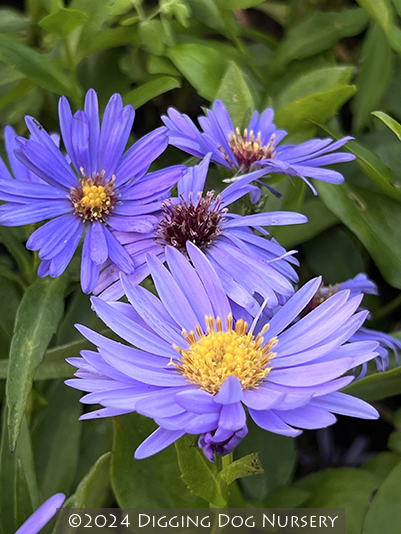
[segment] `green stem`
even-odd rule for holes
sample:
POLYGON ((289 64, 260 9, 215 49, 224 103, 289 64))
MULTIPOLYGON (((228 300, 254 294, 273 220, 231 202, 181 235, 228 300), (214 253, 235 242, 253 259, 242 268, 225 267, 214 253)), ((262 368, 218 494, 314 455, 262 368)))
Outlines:
POLYGON ((374 318, 377 319, 385 317, 401 306, 401 292, 400 294, 387 304, 381 308, 377 313, 376 311, 374 318))
POLYGON ((232 463, 233 459, 233 454, 232 452, 222 457, 222 470, 229 466, 232 463))
MULTIPOLYGON (((75 62, 74 57, 71 51, 68 39, 68 37, 62 38, 62 43, 65 51, 66 61, 74 87, 76 90, 79 86, 79 85, 76 73, 76 66, 75 62)), ((74 90, 74 94, 72 97, 77 108, 81 108, 81 99, 76 91, 74 90)))

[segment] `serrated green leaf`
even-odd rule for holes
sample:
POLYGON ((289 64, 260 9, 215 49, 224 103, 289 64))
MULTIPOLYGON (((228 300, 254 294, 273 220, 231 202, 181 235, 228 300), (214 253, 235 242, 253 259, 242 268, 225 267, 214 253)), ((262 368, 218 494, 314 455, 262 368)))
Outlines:
POLYGON ((389 474, 380 485, 367 512, 363 525, 362 534, 376 534, 379 532, 382 534, 391 534, 395 533, 401 523, 401 489, 400 485, 401 473, 401 461, 389 474))
POLYGON ((60 36, 67 36, 76 28, 83 25, 87 21, 88 17, 84 12, 78 10, 62 8, 48 15, 39 21, 39 24, 46 32, 60 36))
POLYGON ((17 313, 14 333, 10 349, 10 364, 7 383, 7 395, 9 411, 8 419, 10 448, 14 451, 17 441, 21 422, 25 412, 27 399, 32 387, 33 377, 36 369, 42 360, 49 342, 56 330, 63 314, 64 304, 64 293, 69 279, 65 275, 55 279, 49 278, 38 278, 27 290, 22 300, 17 313))
POLYGON ((401 288, 401 243, 393 229, 401 226, 401 205, 389 198, 377 193, 345 183, 340 186, 316 181, 315 184, 321 199, 325 204, 360 240, 369 252, 386 281, 395 287, 401 288))
POLYGON ((385 35, 383 31, 378 25, 374 24, 369 30, 366 37, 365 37, 361 53, 362 65, 357 80, 358 89, 353 102, 353 108, 355 113, 354 128, 356 132, 361 132, 364 126, 369 122, 370 116, 370 112, 377 106, 387 87, 391 73, 392 57, 392 52, 385 35))
POLYGON ((124 103, 133 105, 136 110, 147 102, 160 95, 177 88, 181 87, 181 82, 176 78, 164 76, 146 83, 124 95, 124 103))
POLYGON ((372 113, 373 115, 377 117, 397 136, 400 141, 401 139, 401 126, 397 121, 386 114, 382 112, 378 111, 372 113))
POLYGON ((213 102, 224 74, 227 70, 229 58, 225 57, 218 49, 208 46, 190 43, 186 43, 170 47, 167 51, 167 55, 176 67, 186 78, 201 96, 213 102))
POLYGON ((264 474, 264 470, 262 465, 259 459, 258 453, 252 453, 231 463, 220 471, 219 476, 227 485, 231 484, 235 480, 246 477, 259 474, 264 474))
POLYGON ((344 389, 345 392, 370 402, 383 399, 401 394, 401 368, 399 367, 394 369, 374 374, 363 378, 351 384, 344 389))
POLYGON ((5 35, 0 35, 0 61, 15 68, 25 76, 41 87, 57 94, 69 96, 73 96, 77 94, 77 89, 73 87, 71 80, 61 71, 46 57, 40 54, 17 40, 5 35))
POLYGON ((215 98, 221 100, 225 105, 233 124, 241 129, 244 127, 244 117, 255 109, 253 98, 241 69, 237 66, 235 62, 230 62, 229 66, 221 82, 215 98))
POLYGON ((207 503, 188 491, 181 478, 174 447, 170 446, 153 456, 143 460, 135 460, 134 451, 155 429, 156 425, 152 420, 136 414, 128 414, 114 419, 114 433, 113 452, 111 464, 111 482, 114 494, 118 504, 122 508, 169 508, 204 507, 207 503))
POLYGON ((356 92, 356 87, 351 85, 344 85, 331 90, 320 93, 316 93, 299 99, 286 106, 279 109, 276 114, 276 124, 281 128, 287 129, 292 133, 305 129, 310 128, 311 122, 320 121, 325 121, 335 114, 338 109, 356 92))
POLYGON ((200 448, 194 445, 193 441, 188 436, 184 436, 175 442, 179 466, 184 482, 193 493, 204 499, 211 505, 218 508, 226 506, 226 501, 221 492, 221 485, 218 478, 215 464, 207 460, 200 448))

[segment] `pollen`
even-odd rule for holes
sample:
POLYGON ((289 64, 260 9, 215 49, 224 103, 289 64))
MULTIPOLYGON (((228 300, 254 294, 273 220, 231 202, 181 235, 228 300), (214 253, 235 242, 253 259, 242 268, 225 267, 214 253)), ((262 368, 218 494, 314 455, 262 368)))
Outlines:
MULTIPOLYGON (((229 145, 233 154, 237 161, 240 168, 245 171, 249 171, 255 162, 266 159, 272 159, 276 157, 275 146, 275 134, 273 133, 267 145, 262 145, 261 135, 260 131, 256 136, 252 129, 249 133, 247 128, 244 131, 242 135, 238 127, 235 133, 231 132, 228 136, 229 145)), ((225 159, 232 165, 232 160, 222 147, 219 147, 225 159)))
POLYGON ((96 174, 89 178, 85 174, 83 168, 80 169, 82 176, 80 187, 71 189, 70 192, 70 198, 73 204, 76 213, 86 220, 104 220, 116 203, 116 198, 114 186, 115 175, 111 180, 104 180, 105 170, 99 175, 96 174))
POLYGON ((268 364, 276 354, 270 350, 277 344, 277 338, 273 337, 265 345, 263 335, 270 325, 265 325, 259 334, 255 338, 250 330, 247 334, 248 324, 240 318, 233 328, 233 317, 230 313, 226 320, 226 329, 223 329, 222 320, 218 317, 206 316, 207 333, 204 333, 199 325, 192 331, 188 333, 184 330, 181 332, 190 345, 186 350, 174 345, 181 357, 180 361, 173 364, 189 382, 199 385, 202 389, 214 395, 218 393, 223 383, 228 376, 236 376, 239 380, 243 389, 255 389, 268 374, 272 368, 268 364))

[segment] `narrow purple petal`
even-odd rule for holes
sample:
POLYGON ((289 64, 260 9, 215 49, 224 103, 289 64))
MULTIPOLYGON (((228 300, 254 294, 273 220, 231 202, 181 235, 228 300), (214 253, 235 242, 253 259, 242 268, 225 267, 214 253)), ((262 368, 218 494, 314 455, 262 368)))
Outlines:
POLYGON ((185 434, 185 431, 179 430, 173 431, 167 430, 163 428, 158 428, 155 432, 148 437, 136 450, 134 455, 136 459, 143 459, 147 457, 151 456, 162 450, 174 442, 185 434))

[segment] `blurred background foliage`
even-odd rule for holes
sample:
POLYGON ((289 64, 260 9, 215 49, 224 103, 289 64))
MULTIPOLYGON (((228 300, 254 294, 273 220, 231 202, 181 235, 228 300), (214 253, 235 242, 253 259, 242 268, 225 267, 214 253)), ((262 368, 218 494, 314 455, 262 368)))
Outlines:
MULTIPOLYGON (((194 118, 217 97, 225 102, 236 126, 243 127, 252 110, 274 107, 277 126, 288 130, 290 141, 299 142, 314 137, 353 135, 355 139, 345 147, 357 156, 356 162, 340 165, 347 182, 342 187, 317 182, 319 196, 315 198, 302 181, 275 176, 270 182, 283 194, 283 201, 266 194, 257 206, 239 205, 238 210, 295 210, 309 216, 308 225, 274 229, 274 235, 285 247, 299 250, 301 283, 320 273, 331 285, 365 271, 379 286, 380 296, 364 297, 372 315, 369 325, 401 337, 401 188, 401 141, 373 111, 380 110, 401 122, 401 0, 181 0, 28 0, 24 3, 3 2, 0 8, 0 124, 12 124, 20 136, 27 133, 23 116, 32 114, 50 131, 58 131, 57 106, 59 95, 67 95, 75 109, 82 108, 85 91, 92 87, 98 92, 101 109, 113 93, 120 92, 125 103, 137 108, 133 140, 161 125, 160 117, 171 105, 194 118)), ((0 531, 10 534, 39 503, 58 490, 67 493, 69 506, 171 507, 206 506, 208 501, 222 505, 212 483, 214 466, 203 464, 195 448, 171 447, 148 460, 134 461, 133 449, 152 429, 153 422, 136 415, 93 421, 77 422, 83 408, 78 401, 80 394, 62 383, 74 371, 63 359, 89 347, 72 326, 76 322, 104 329, 91 311, 88 298, 74 284, 76 266, 61 280, 36 279, 37 258, 25 250, 24 243, 31 229, 0 228, 0 399, 3 405, 0 459, 0 531), (191 464, 203 465, 206 494, 191 483, 191 464)), ((237 457, 257 451, 266 474, 241 479, 230 486, 229 506, 322 507, 346 507, 346 533, 391 534, 401 529, 401 372, 391 356, 390 370, 376 375, 373 367, 369 375, 346 389, 375 404, 383 417, 377 423, 340 419, 334 428, 307 433, 295 440, 253 429, 237 450, 237 457)), ((170 147, 156 163, 157 167, 187 161, 184 154, 170 147)), ((213 168, 209 176, 214 189, 222 189, 224 174, 213 168)))

